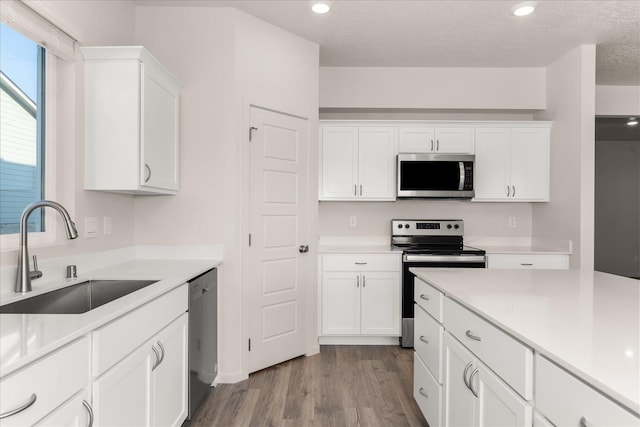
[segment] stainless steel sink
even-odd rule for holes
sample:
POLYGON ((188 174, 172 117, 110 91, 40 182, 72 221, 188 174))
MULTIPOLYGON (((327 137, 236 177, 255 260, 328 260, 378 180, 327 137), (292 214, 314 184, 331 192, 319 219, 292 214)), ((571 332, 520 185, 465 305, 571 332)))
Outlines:
POLYGON ((9 304, 0 307, 0 313, 35 314, 75 314, 84 313, 108 303, 135 291, 157 282, 156 280, 90 280, 74 285, 9 304))

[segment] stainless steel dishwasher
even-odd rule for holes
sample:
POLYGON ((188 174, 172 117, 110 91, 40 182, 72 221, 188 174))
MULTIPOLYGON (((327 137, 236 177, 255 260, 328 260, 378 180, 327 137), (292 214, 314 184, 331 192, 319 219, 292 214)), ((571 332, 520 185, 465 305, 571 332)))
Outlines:
POLYGON ((217 374, 217 269, 214 268, 193 279, 189 283, 190 294, 189 307, 189 419, 190 421, 196 410, 208 393, 217 374))

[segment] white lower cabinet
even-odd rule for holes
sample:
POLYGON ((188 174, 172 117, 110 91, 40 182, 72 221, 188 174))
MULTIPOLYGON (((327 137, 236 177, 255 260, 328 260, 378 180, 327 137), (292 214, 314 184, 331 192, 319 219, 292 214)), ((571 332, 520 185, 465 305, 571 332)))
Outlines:
POLYGON ((430 426, 442 426, 442 387, 437 381, 423 362, 418 354, 414 352, 414 377, 413 392, 414 398, 428 422, 430 426))
POLYGON ((569 269, 569 254, 487 254, 487 268, 492 269, 569 269))
POLYGON ((185 313, 107 372, 93 383, 93 397, 96 426, 180 426, 187 415, 187 314, 185 313))
POLYGON ((401 288, 400 256, 395 254, 340 254, 322 255, 321 261, 322 267, 320 285, 320 336, 377 336, 392 337, 400 335, 401 301, 401 288))
POLYGON ((37 423, 36 426, 68 426, 81 427, 93 425, 93 411, 90 403, 91 401, 88 390, 83 390, 44 419, 37 423))
POLYGON ((532 406, 523 399, 476 357, 449 334, 445 332, 445 381, 444 385, 445 399, 445 426, 532 426, 532 406))

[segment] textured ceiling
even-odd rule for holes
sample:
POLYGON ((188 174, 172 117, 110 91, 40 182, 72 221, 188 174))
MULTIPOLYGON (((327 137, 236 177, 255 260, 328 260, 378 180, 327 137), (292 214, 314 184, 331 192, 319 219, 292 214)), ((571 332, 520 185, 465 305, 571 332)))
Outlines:
POLYGON ((333 9, 326 16, 311 13, 308 0, 133 0, 136 5, 235 7, 320 45, 320 64, 326 66, 363 66, 494 67, 547 66, 580 44, 596 44, 597 61, 596 78, 598 85, 640 85, 640 0, 597 1, 567 0, 539 0, 536 11, 531 15, 519 18, 511 15, 511 8, 520 1, 451 0, 447 1, 425 0, 333 0, 333 9))

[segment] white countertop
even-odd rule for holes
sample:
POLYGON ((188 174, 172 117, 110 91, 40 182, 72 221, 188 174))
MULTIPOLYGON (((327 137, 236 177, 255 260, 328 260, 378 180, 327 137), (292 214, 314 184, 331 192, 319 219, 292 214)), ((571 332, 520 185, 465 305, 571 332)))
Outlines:
POLYGON ((480 270, 411 268, 412 272, 447 295, 493 323, 535 350, 635 412, 640 414, 640 281, 604 273, 575 270, 480 270))
POLYGON ((38 358, 149 301, 177 287, 193 277, 221 264, 221 259, 193 260, 171 258, 173 259, 139 259, 95 270, 73 281, 62 281, 58 286, 50 286, 47 290, 52 290, 90 279, 158 279, 158 282, 90 311, 80 314, 0 314, 0 378, 5 376, 38 358))

